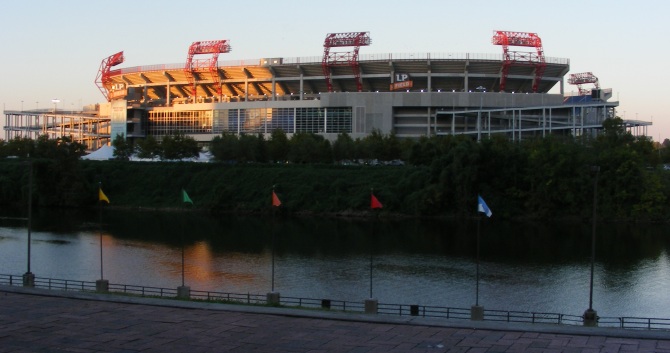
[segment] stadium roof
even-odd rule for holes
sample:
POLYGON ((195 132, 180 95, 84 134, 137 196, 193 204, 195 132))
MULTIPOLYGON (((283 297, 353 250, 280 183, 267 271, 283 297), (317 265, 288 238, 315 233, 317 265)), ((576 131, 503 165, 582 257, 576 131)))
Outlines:
MULTIPOLYGON (((364 92, 388 92, 393 74, 408 74, 413 83, 411 91, 427 90, 430 85, 431 91, 464 91, 482 87, 488 91, 498 91, 503 63, 502 55, 496 54, 421 53, 417 54, 361 54, 358 62, 364 92)), ((266 58, 262 59, 218 62, 218 73, 223 95, 229 97, 249 95, 271 96, 273 91, 278 95, 315 94, 328 91, 320 57, 302 57, 298 58, 266 58)), ((146 88, 146 99, 166 99, 169 90, 170 99, 188 98, 191 94, 188 74, 183 63, 123 68, 109 71, 111 86, 146 88)), ((569 59, 547 57, 545 70, 537 92, 547 92, 562 80, 569 70, 569 59)), ((506 84, 506 92, 531 92, 535 67, 528 65, 514 65, 510 69, 506 84)), ((331 67, 334 92, 357 92, 357 87, 352 68, 346 65, 331 67)), ((216 96, 215 82, 207 68, 202 68, 192 73, 196 83, 197 96, 208 97, 216 96)))

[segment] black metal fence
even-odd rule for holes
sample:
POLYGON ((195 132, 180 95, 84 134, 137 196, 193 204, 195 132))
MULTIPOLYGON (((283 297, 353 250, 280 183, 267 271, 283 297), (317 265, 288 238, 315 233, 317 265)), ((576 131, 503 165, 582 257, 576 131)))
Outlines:
MULTIPOLYGON (((485 309, 483 319, 487 321, 568 325, 583 325, 583 320, 582 316, 552 313, 493 310, 485 309)), ((433 306, 379 303, 377 313, 383 315, 414 316, 420 317, 471 320, 471 312, 469 308, 457 308, 433 306)), ((358 313, 366 312, 364 302, 344 301, 340 300, 287 297, 281 296, 280 306, 358 313)), ((268 305, 267 295, 246 293, 248 294, 190 290, 190 299, 212 302, 230 303, 248 305, 268 305)), ((670 319, 656 318, 624 317, 598 317, 598 326, 645 330, 670 330, 670 319)), ((177 299, 177 288, 164 288, 109 283, 109 293, 149 297, 177 299)), ((35 277, 34 287, 54 290, 92 292, 96 291, 96 282, 35 277)), ((23 286, 23 277, 19 275, 12 275, 0 274, 0 285, 23 286)))

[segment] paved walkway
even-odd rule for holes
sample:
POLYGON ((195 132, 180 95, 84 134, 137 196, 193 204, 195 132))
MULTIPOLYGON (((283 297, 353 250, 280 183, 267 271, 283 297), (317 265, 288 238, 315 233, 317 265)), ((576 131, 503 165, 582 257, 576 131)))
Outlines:
POLYGON ((73 292, 63 292, 15 287, 0 286, 0 352, 299 352, 437 352, 670 352, 670 331, 643 331, 551 325, 512 324, 455 320, 395 317, 383 315, 349 314, 310 310, 230 305, 73 292))

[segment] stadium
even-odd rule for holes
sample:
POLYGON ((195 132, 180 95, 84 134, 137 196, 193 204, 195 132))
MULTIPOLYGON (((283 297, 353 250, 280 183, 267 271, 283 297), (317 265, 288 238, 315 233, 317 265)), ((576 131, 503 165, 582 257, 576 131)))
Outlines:
MULTIPOLYGON (((468 135, 477 140, 500 134, 512 140, 551 135, 597 135, 604 119, 615 116, 618 102, 610 101, 613 90, 600 88, 597 77, 590 72, 569 75, 570 61, 565 58, 546 57, 540 37, 536 33, 495 31, 490 41, 499 54, 444 53, 380 54, 359 53, 373 44, 369 32, 330 33, 326 35, 320 57, 273 57, 236 61, 219 60, 233 49, 229 40, 195 41, 185 51, 186 63, 117 68, 126 60, 122 51, 102 59, 95 81, 104 98, 102 103, 85 107, 82 111, 58 111, 56 102, 53 109, 5 111, 5 139, 46 135, 51 137, 70 136, 94 150, 108 144, 118 134, 130 140, 152 136, 158 139, 175 132, 186 134, 203 143, 224 132, 240 134, 269 134, 275 129, 282 129, 289 135, 299 132, 316 133, 333 140, 342 132, 359 139, 374 131, 403 138, 439 135, 468 135), (567 84, 575 85, 579 93, 566 96, 567 84)), ((625 125, 635 134, 645 134, 649 122, 626 120, 625 125)))

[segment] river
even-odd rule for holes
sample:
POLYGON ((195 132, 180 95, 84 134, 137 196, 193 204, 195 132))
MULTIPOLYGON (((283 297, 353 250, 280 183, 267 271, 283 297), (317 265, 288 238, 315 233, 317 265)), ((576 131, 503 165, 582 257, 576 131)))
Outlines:
MULTIPOLYGON (((271 291, 273 248, 274 252, 274 289, 283 296, 354 301, 370 298, 370 277, 372 269, 372 295, 382 303, 429 305, 468 308, 475 303, 476 274, 477 220, 442 221, 432 220, 363 220, 217 215, 206 215, 188 212, 162 212, 105 209, 101 211, 36 210, 31 229, 31 271, 38 277, 93 281, 101 278, 100 243, 102 238, 103 278, 113 283, 175 288, 181 285, 182 273, 181 255, 183 246, 185 284, 196 290, 262 294, 271 291)), ((570 223, 514 223, 482 218, 480 222, 480 273, 479 304, 488 309, 545 312, 581 315, 589 304, 592 226, 590 221, 570 223)), ((597 227, 596 257, 594 275, 593 306, 600 316, 624 316, 670 318, 670 225, 609 224, 599 223, 597 227)), ((3 218, 0 222, 0 273, 18 275, 27 271, 27 229, 25 221, 3 218)))

